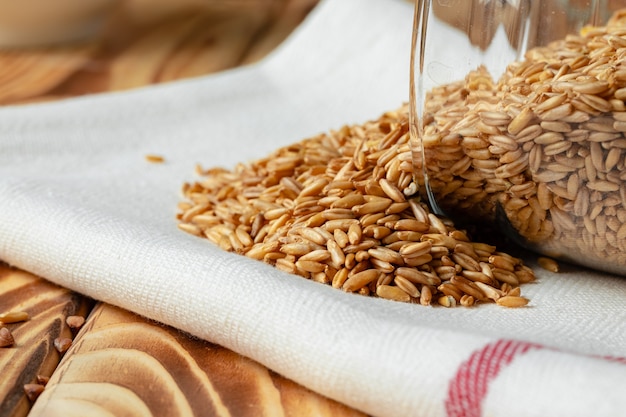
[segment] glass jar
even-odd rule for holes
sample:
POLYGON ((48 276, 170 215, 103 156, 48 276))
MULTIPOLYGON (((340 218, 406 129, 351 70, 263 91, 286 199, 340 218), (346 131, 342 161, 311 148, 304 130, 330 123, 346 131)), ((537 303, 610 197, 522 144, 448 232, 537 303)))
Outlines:
POLYGON ((491 222, 520 244, 539 253, 596 269, 626 276, 626 10, 619 11, 620 1, 514 0, 416 0, 411 78, 410 115, 413 159, 416 176, 434 211, 458 221, 491 222))

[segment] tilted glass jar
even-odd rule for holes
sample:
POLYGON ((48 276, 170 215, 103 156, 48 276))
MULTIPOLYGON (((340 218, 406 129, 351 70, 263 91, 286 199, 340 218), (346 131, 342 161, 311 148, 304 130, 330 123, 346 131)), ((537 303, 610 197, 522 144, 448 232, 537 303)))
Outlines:
POLYGON ((491 221, 519 243, 542 254, 601 270, 626 276, 626 10, 619 11, 620 1, 510 0, 416 0, 411 78, 411 141, 416 177, 434 210, 456 220, 491 221))

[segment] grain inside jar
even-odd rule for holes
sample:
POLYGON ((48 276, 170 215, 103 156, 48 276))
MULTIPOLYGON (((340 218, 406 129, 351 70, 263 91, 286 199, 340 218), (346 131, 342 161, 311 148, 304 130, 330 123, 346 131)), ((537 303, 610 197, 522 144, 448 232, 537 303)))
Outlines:
MULTIPOLYGON (((614 273, 626 274, 626 110, 626 11, 616 12, 605 27, 587 27, 579 34, 527 51, 524 60, 510 64, 497 83, 483 67, 469 73, 464 80, 434 88, 428 94, 425 105, 423 147, 430 184, 439 206, 455 219, 461 215, 474 221, 501 221, 520 242, 544 254, 614 273)), ((414 152, 416 172, 420 172, 422 161, 419 152, 414 152)))

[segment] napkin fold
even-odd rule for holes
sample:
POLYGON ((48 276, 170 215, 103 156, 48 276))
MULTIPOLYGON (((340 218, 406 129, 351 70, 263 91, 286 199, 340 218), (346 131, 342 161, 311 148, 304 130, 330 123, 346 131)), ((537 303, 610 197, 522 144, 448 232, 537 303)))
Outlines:
MULTIPOLYGON (((406 304, 348 294, 274 269, 266 265, 219 249, 207 241, 178 231, 175 218, 182 183, 194 180, 194 165, 227 167, 265 155, 280 147, 328 130, 373 119, 407 101, 412 5, 403 0, 323 0, 289 39, 261 63, 214 75, 126 92, 97 95, 54 103, 0 108, 0 259, 68 288, 168 324, 241 353, 311 389, 374 416, 620 416, 626 406, 626 279, 570 266, 557 275, 535 267, 539 282, 523 287, 531 302, 526 309, 505 309, 494 305, 449 309, 406 304), (145 154, 160 154, 166 159, 164 164, 148 164, 145 154)), ((525 261, 534 267, 531 253, 525 261)))

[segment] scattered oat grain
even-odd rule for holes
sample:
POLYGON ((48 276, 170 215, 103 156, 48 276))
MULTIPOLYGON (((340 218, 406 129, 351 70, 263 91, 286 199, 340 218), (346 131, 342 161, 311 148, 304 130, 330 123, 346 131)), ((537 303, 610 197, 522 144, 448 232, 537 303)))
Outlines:
POLYGON ((554 259, 546 257, 538 257, 538 264, 544 269, 548 271, 556 273, 559 272, 559 265, 554 259))
POLYGON ((14 345, 15 341, 13 336, 10 330, 6 327, 0 327, 0 348, 10 347, 14 345))
POLYGON ((165 158, 163 156, 154 154, 146 154, 145 157, 146 161, 152 163, 163 163, 165 162, 165 158))
POLYGON ((15 311, 11 312, 0 314, 0 323, 8 324, 12 323, 16 323, 26 321, 30 318, 28 313, 24 311, 15 311))
POLYGON ((36 384, 32 383, 33 384, 25 384, 23 387, 24 392, 28 399, 32 402, 36 401, 36 400, 43 392, 45 388, 44 385, 40 384, 36 384))
POLYGON ((57 351, 62 354, 66 352, 70 347, 72 344, 72 339, 68 338, 59 337, 54 340, 54 345, 57 351))

